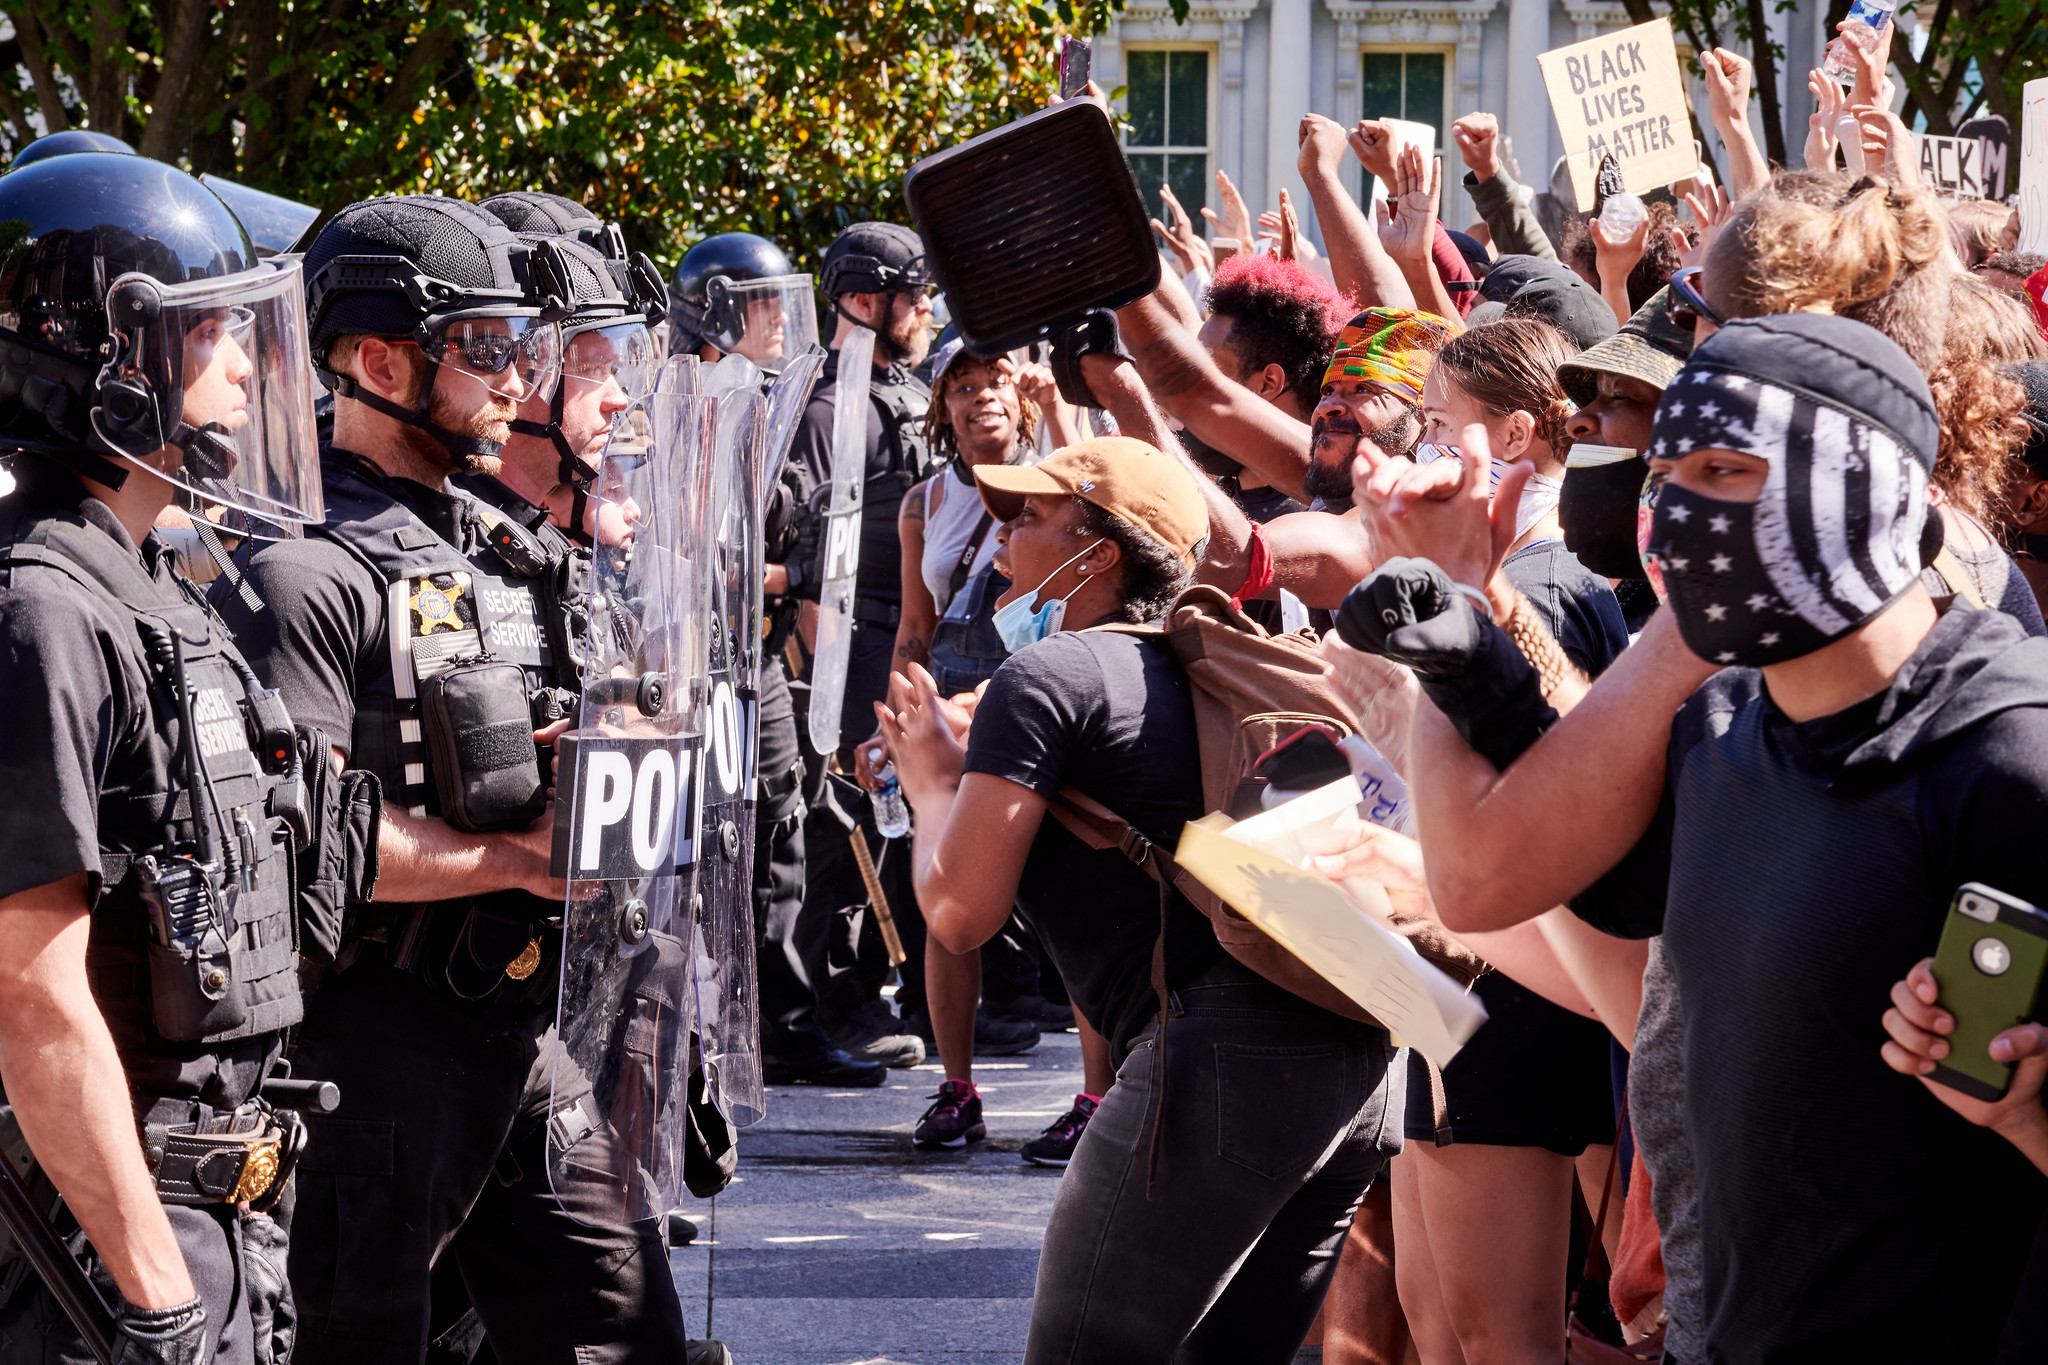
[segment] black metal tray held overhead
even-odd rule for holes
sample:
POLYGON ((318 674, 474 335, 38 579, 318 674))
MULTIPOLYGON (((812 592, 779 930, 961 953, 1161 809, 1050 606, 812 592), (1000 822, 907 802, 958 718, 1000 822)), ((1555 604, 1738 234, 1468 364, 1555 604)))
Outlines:
POLYGON ((927 254, 927 262, 970 351, 991 356, 1050 336, 1094 307, 1121 307, 1151 292, 1160 283, 1160 259, 1140 193, 1108 117, 1092 100, 1072 100, 1032 114, 916 163, 905 181, 906 200, 927 254))

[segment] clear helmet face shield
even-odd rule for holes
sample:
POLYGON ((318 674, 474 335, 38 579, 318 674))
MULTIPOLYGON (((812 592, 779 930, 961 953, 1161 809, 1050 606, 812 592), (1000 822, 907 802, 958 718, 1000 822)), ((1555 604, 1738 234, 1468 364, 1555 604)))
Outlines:
POLYGON ((739 281, 713 275, 706 283, 706 339, 726 353, 742 355, 768 373, 779 373, 788 362, 818 341, 817 314, 812 276, 792 275, 739 281))
POLYGON ((274 534, 293 535, 298 525, 324 519, 304 290, 297 260, 270 262, 234 275, 170 285, 143 274, 121 275, 109 288, 105 304, 114 353, 100 371, 92 426, 103 444, 134 466, 229 514, 228 523, 262 524, 274 534))
POLYGON ((517 404, 535 398, 549 403, 563 374, 563 336, 557 323, 541 321, 536 310, 497 306, 459 311, 430 317, 414 336, 426 357, 439 367, 433 378, 433 390, 463 403, 509 397, 517 404))

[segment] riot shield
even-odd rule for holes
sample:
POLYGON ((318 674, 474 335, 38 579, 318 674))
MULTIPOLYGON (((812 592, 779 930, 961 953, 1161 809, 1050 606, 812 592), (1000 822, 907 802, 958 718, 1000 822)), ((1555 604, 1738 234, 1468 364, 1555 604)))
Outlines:
POLYGON ((755 468, 756 496, 765 509, 769 485, 779 476, 794 436, 797 422, 807 405, 826 357, 825 349, 814 345, 790 361, 770 385, 767 396, 767 426, 763 456, 755 468))
POLYGON ((813 749, 829 757, 840 748, 841 717, 850 658, 866 464, 865 451, 872 372, 873 332, 855 326, 840 347, 833 429, 831 485, 824 538, 825 550, 821 572, 818 622, 813 658, 808 727, 813 749))
POLYGON ((737 354, 699 371, 703 391, 718 398, 719 410, 712 488, 713 570, 710 580, 710 697, 707 721, 701 898, 695 965, 696 1005, 708 1094, 734 1126, 745 1127, 765 1115, 765 1097, 759 1055, 753 881, 759 701, 761 518, 753 477, 766 424, 761 370, 737 354))
POLYGON ((657 393, 637 400, 616 428, 599 467, 595 495, 615 514, 599 522, 628 530, 594 546, 579 726, 558 742, 555 874, 567 880, 564 950, 548 1127, 548 1171, 557 1200, 573 1218, 649 1219, 680 1202, 695 993, 691 979, 692 922, 697 891, 708 650, 710 515, 718 402, 693 394, 657 393))

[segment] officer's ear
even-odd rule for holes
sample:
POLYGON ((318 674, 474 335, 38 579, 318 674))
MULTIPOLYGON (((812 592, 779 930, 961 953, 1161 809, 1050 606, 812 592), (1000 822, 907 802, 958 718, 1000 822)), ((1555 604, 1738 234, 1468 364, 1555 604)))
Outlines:
POLYGON ((415 343, 371 335, 338 338, 330 350, 330 364, 379 396, 396 403, 410 406, 416 399, 424 359, 415 343))
POLYGON ((877 293, 852 293, 841 296, 840 302, 844 311, 870 330, 881 331, 887 320, 881 316, 890 296, 877 293))

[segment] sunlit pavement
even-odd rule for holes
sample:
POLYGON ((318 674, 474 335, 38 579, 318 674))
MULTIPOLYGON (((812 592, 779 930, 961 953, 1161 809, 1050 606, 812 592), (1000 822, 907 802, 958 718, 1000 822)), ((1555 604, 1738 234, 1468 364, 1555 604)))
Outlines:
POLYGON ((700 1228, 695 1244, 672 1251, 671 1262, 691 1334, 726 1341, 739 1365, 924 1365, 929 1361, 1011 1365, 1021 1361, 1040 1244, 1062 1172, 1024 1164, 1017 1149, 1068 1109, 1083 1080, 1077 1035, 1051 1032, 1030 1055, 976 1062, 989 1138, 957 1152, 912 1149, 911 1130, 943 1078, 935 1060, 912 1071, 893 1071, 884 1088, 846 1092, 803 1086, 770 1088, 767 1118, 741 1134, 739 1176, 717 1199, 685 1206, 700 1228))

